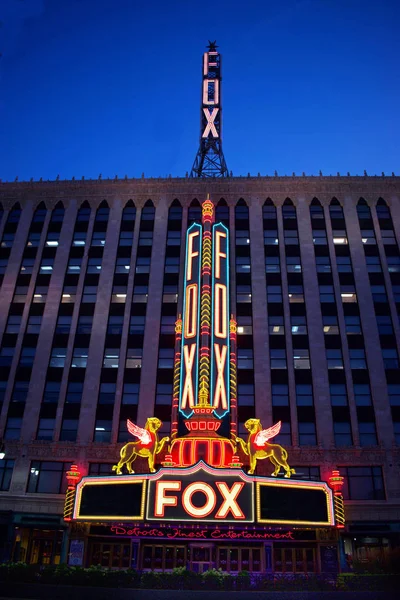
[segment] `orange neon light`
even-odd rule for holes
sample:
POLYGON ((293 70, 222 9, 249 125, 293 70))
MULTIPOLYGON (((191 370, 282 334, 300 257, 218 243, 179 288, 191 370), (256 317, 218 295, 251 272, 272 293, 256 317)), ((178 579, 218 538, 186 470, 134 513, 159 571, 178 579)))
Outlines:
POLYGON ((225 339, 227 336, 227 309, 227 290, 226 285, 222 284, 216 283, 214 289, 214 293, 215 297, 214 299, 215 305, 214 316, 215 314, 214 325, 214 333, 216 337, 225 339))
POLYGON ((185 338, 192 338, 196 336, 197 330, 197 313, 198 291, 197 284, 193 283, 186 287, 185 315, 185 323, 184 332, 185 338))
POLYGON ((224 370, 226 361, 227 353, 227 346, 220 347, 219 344, 214 344, 215 357, 217 369, 217 379, 215 389, 213 405, 214 408, 219 408, 220 404, 223 409, 227 409, 227 399, 225 385, 224 374, 224 370))
POLYGON ((197 230, 190 233, 189 232, 188 238, 188 242, 187 269, 186 280, 189 281, 192 279, 192 268, 193 258, 200 255, 198 251, 193 251, 193 242, 195 237, 199 236, 199 231, 197 230))
POLYGON ((226 253, 221 252, 221 238, 227 238, 227 233, 220 231, 216 231, 215 236, 215 276, 218 280, 221 276, 221 258, 226 258, 227 257, 226 253))
POLYGON ((196 344, 191 344, 190 349, 186 344, 184 347, 184 359, 186 371, 185 377, 185 381, 182 395, 181 408, 185 409, 189 399, 189 407, 193 407, 195 403, 194 396, 193 388, 192 371, 194 360, 196 348, 196 344))

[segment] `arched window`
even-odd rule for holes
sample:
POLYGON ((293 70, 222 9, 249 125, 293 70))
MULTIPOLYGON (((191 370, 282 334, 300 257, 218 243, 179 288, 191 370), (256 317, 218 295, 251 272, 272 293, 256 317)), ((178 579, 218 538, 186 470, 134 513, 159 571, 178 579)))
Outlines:
POLYGON ((90 218, 91 208, 88 202, 86 201, 85 200, 78 211, 77 218, 77 222, 88 222, 90 218))
POLYGON ((235 217, 236 221, 248 221, 249 217, 249 211, 248 206, 244 199, 241 198, 237 203, 235 209, 235 217))
POLYGON ((357 204, 357 213, 360 220, 370 220, 371 218, 371 212, 369 207, 365 199, 361 198, 360 198, 357 204))
POLYGON ((283 204, 282 209, 282 213, 284 221, 288 219, 296 219, 296 209, 292 202, 290 198, 286 198, 283 204))
POLYGON ((221 198, 217 204, 215 208, 215 221, 216 223, 221 222, 227 227, 229 227, 229 208, 224 198, 221 198))
MULTIPOLYGON (((182 214, 183 210, 181 205, 178 199, 174 199, 169 209, 168 217, 169 221, 181 221, 182 219, 182 214)), ((179 228, 180 230, 180 225, 179 228)))
POLYGON ((344 219, 343 211, 342 207, 339 202, 335 197, 331 201, 329 208, 331 219, 344 219))
POLYGON ((324 219, 324 213, 323 208, 320 202, 317 198, 314 197, 310 205, 310 214, 312 219, 324 219))
POLYGON ((109 214, 109 207, 107 202, 103 201, 97 210, 95 220, 96 223, 101 222, 108 222, 109 214))
POLYGON ((35 211, 33 217, 33 222, 36 223, 43 223, 45 219, 47 211, 46 207, 43 201, 38 205, 38 206, 35 211))
POLYGON ((142 210, 142 214, 141 217, 142 221, 146 220, 147 221, 153 221, 155 217, 155 208, 153 203, 150 199, 148 200, 147 200, 142 210))
POLYGON ((193 199, 191 203, 189 208, 188 215, 188 224, 190 225, 194 223, 194 222, 198 222, 201 223, 202 214, 201 213, 201 207, 199 202, 197 199, 193 199))
POLYGON ((51 223, 62 223, 64 217, 65 211, 64 205, 60 200, 56 205, 52 212, 51 217, 51 223))
POLYGON ((122 222, 127 225, 131 225, 130 229, 133 229, 136 216, 136 208, 132 200, 129 200, 125 206, 122 213, 122 222))

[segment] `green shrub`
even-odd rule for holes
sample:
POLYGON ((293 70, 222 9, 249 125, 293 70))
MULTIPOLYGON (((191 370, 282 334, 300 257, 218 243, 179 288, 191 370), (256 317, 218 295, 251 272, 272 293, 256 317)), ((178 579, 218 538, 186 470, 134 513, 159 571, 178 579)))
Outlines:
POLYGON ((338 575, 337 580, 337 588, 346 591, 392 591, 398 589, 399 577, 397 574, 386 574, 364 573, 343 573, 338 575))
POLYGON ((11 581, 25 583, 31 583, 37 581, 39 577, 38 572, 38 565, 28 565, 22 562, 13 563, 11 562, 0 564, 0 580, 5 581, 11 581))
POLYGON ((226 576, 222 570, 223 569, 213 569, 215 568, 202 572, 202 578, 204 582, 204 589, 219 589, 223 588, 224 580, 226 576))
POLYGON ((140 583, 142 588, 147 589, 163 589, 165 584, 163 580, 164 573, 160 573, 151 571, 147 571, 142 573, 141 579, 140 583))

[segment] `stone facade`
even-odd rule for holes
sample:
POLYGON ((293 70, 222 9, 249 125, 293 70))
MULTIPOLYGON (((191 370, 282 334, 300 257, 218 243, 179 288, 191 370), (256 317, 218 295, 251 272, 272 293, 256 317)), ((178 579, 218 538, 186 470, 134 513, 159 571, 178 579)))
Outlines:
MULTIPOLYGON (((169 206, 177 198, 182 206, 180 290, 182 286, 184 248, 189 206, 195 197, 201 202, 209 195, 215 204, 223 197, 230 209, 231 261, 231 299, 235 307, 235 254, 234 207, 241 197, 249 206, 255 398, 254 414, 267 426, 272 425, 270 346, 266 289, 262 208, 268 197, 280 208, 288 197, 296 206, 308 330, 318 444, 314 446, 299 446, 293 361, 288 360, 288 382, 290 395, 292 446, 288 448, 291 464, 318 467, 324 480, 336 466, 382 466, 387 500, 347 502, 348 518, 354 521, 400 521, 400 449, 395 440, 379 337, 356 209, 358 199, 364 198, 371 209, 398 351, 400 344, 399 320, 375 208, 378 199, 382 197, 390 208, 398 244, 400 244, 400 177, 380 177, 315 177, 243 177, 218 180, 168 179, 102 180, 0 183, 0 201, 5 212, 0 227, 1 238, 8 213, 17 201, 21 204, 22 212, 0 292, 0 340, 5 330, 27 236, 34 210, 42 200, 48 210, 22 316, 22 320, 0 416, 0 438, 4 432, 15 376, 51 211, 60 200, 64 204, 65 212, 34 362, 20 440, 6 441, 6 456, 16 460, 9 492, 0 492, 0 510, 62 514, 63 497, 56 495, 26 494, 31 460, 57 460, 77 463, 83 473, 87 472, 89 462, 113 462, 118 455, 118 426, 129 321, 141 210, 150 198, 156 207, 137 422, 142 425, 146 418, 154 414, 164 268, 169 206), (52 443, 35 440, 41 403, 77 211, 85 200, 92 207, 87 240, 92 234, 96 208, 105 200, 111 209, 92 329, 77 439, 75 443, 58 441, 60 432, 69 368, 64 369, 52 443), (360 447, 355 400, 353 395, 339 279, 334 254, 329 208, 332 198, 336 198, 343 207, 363 332, 377 430, 378 446, 360 447), (324 209, 347 387, 354 447, 335 448, 323 328, 309 206, 316 197, 324 209), (137 209, 126 300, 111 443, 92 442, 96 411, 122 209, 130 199, 137 209)), ((292 341, 283 237, 282 213, 278 209, 278 220, 287 356, 292 356, 292 341)), ((66 363, 70 363, 88 255, 88 244, 84 254, 73 314, 66 363)), ((259 463, 260 475, 270 472, 266 463, 259 463)), ((178 297, 177 314, 182 310, 181 292, 178 297)))

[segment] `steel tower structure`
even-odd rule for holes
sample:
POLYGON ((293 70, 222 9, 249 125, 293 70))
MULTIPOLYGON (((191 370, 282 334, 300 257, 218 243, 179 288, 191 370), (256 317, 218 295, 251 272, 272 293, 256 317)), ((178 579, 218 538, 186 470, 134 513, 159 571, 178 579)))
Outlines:
POLYGON ((203 56, 203 67, 201 101, 200 128, 200 142, 198 151, 190 174, 191 177, 228 177, 228 171, 222 149, 222 113, 221 90, 221 56, 217 50, 216 41, 210 42, 203 56))

